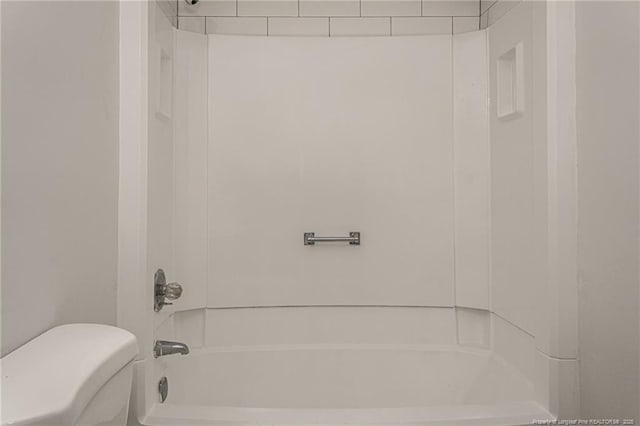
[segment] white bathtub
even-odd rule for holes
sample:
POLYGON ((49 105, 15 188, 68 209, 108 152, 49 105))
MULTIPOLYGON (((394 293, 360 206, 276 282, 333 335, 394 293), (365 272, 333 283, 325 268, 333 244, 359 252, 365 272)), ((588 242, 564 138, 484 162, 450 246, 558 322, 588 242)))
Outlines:
POLYGON ((188 356, 167 357, 158 361, 169 381, 169 395, 165 403, 155 403, 143 423, 157 425, 210 425, 250 424, 269 425, 298 424, 384 424, 457 425, 513 425, 530 424, 535 419, 552 419, 551 415, 533 400, 532 384, 490 351, 454 346, 408 345, 360 345, 284 346, 239 347, 194 351, 188 356))

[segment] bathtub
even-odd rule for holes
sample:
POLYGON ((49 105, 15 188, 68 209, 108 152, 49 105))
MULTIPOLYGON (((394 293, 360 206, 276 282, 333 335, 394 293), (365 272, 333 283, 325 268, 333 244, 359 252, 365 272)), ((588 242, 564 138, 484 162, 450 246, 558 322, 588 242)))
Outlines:
POLYGON ((552 420, 552 416, 534 400, 533 386, 527 379, 489 350, 457 346, 410 345, 341 345, 260 346, 194 350, 189 356, 167 357, 157 361, 169 382, 169 393, 165 403, 155 403, 142 423, 156 425, 230 425, 235 424, 274 425, 402 424, 431 425, 518 425, 531 424, 533 420, 552 420))

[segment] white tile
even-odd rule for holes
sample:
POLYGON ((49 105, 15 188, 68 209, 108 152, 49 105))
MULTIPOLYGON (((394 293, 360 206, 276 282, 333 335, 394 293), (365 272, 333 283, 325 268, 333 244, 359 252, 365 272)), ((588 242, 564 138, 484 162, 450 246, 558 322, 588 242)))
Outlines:
POLYGON ((241 35, 267 35, 267 17, 206 17, 206 26, 207 34, 218 34, 241 35))
POLYGON ((480 6, 478 0, 422 0, 422 16, 479 16, 480 6))
POLYGON ((198 33, 205 34, 205 17, 179 17, 178 22, 178 28, 181 30, 193 32, 198 33))
POLYGON ((236 16, 236 0, 200 0, 196 5, 188 5, 185 1, 181 0, 178 3, 178 16, 236 16))
POLYGON ((522 0, 499 0, 487 11, 488 17, 488 26, 492 25, 518 4, 522 0))
POLYGON ((486 12, 480 16, 480 29, 486 29, 488 26, 488 12, 486 12))
POLYGON ((421 0, 362 0, 361 7, 361 12, 362 16, 421 16, 421 0))
POLYGON ((453 308, 357 307, 325 306, 327 307, 277 307, 234 309, 208 309, 206 316, 206 346, 278 345, 283 344, 337 344, 341 343, 358 344, 456 344, 455 314, 453 308))
POLYGON ((480 0, 480 14, 484 14, 487 10, 495 4, 497 0, 480 0))
POLYGON ((386 36, 390 35, 390 18, 385 18, 382 17, 378 18, 330 18, 330 36, 386 36))
POLYGON ((270 17, 268 20, 268 31, 270 36, 329 36, 329 18, 318 17, 286 18, 270 17))
POLYGON ((360 4, 359 0, 300 0, 299 4, 300 12, 300 16, 323 16, 327 17, 332 16, 360 16, 360 4))
POLYGON ((480 17, 453 17, 453 33, 456 34, 470 32, 479 30, 480 17))
POLYGON ((237 6, 238 10, 238 16, 298 16, 298 0, 238 0, 237 6))
POLYGON ((393 36, 402 35, 417 35, 440 34, 452 34, 452 18, 448 17, 393 17, 391 28, 393 36))

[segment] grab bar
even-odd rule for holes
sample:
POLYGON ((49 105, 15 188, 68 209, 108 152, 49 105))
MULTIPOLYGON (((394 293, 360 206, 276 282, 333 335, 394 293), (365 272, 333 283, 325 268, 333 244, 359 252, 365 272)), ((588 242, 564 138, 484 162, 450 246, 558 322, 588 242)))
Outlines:
POLYGON ((360 232, 350 232, 348 237, 316 237, 314 232, 308 232, 304 234, 304 245, 315 245, 316 242, 347 242, 351 245, 360 245, 360 232))

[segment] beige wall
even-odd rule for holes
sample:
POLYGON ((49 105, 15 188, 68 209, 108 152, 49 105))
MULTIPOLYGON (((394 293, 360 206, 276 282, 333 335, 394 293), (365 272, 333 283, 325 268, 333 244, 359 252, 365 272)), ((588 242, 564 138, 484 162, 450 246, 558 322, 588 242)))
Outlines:
POLYGON ((637 2, 576 2, 577 126, 579 206, 580 327, 579 340, 581 408, 583 418, 638 418, 638 362, 639 356, 638 323, 638 177, 639 57, 640 29, 637 2))
POLYGON ((81 322, 114 323, 116 313, 118 142, 118 1, 99 2, 2 2, 2 330, 2 355, 6 354, 49 328, 62 323, 81 322))

